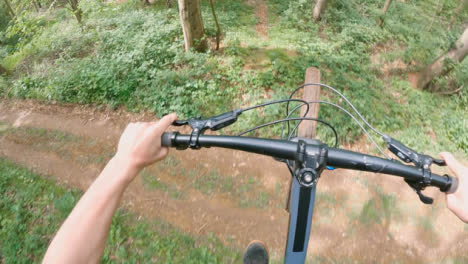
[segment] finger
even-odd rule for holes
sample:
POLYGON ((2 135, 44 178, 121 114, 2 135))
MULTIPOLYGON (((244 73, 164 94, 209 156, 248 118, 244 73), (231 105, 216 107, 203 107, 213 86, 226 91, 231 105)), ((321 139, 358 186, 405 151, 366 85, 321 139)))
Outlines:
POLYGON ((157 122, 154 123, 150 128, 150 130, 154 133, 161 133, 167 129, 176 119, 177 121, 177 115, 174 113, 170 114, 165 116, 157 122))
POLYGON ((457 198, 455 194, 446 194, 446 199, 447 207, 451 210, 455 210, 453 209, 457 207, 457 198))
POLYGON ((463 165, 455 159, 451 153, 447 152, 443 152, 439 154, 441 155, 441 156, 445 161, 448 167, 459 177, 464 173, 462 173, 463 169, 463 165))
POLYGON ((176 120, 177 120, 177 116, 174 112, 163 117, 158 123, 162 128, 163 126, 164 130, 168 127, 176 120))
POLYGON ((463 208, 464 207, 460 205, 459 201, 455 196, 451 195, 447 195, 447 208, 453 212, 457 217, 466 222, 465 215, 463 208))

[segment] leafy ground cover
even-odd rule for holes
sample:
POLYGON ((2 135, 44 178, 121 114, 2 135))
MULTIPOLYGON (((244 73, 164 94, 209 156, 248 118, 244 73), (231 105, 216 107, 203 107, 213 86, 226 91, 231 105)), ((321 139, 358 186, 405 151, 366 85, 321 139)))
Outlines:
MULTIPOLYGON (((304 0, 286 1, 269 0, 269 39, 259 39, 254 28, 256 20, 253 8, 243 1, 216 1, 216 7, 224 33, 223 50, 204 53, 184 52, 182 35, 176 8, 166 8, 159 5, 150 7, 131 1, 121 4, 104 3, 99 1, 83 0, 81 5, 85 15, 84 25, 80 27, 66 9, 58 8, 45 14, 29 13, 21 15, 20 26, 4 28, 1 57, 3 66, 12 71, 11 76, 0 81, 0 93, 5 96, 90 104, 106 104, 112 107, 123 105, 133 111, 150 108, 158 115, 173 111, 178 112, 180 116, 210 115, 271 99, 283 98, 301 82, 306 68, 313 65, 321 69, 323 81, 337 88, 352 100, 360 111, 379 129, 396 136, 417 149, 434 152, 444 149, 468 153, 468 135, 462 132, 466 129, 468 97, 465 88, 459 96, 446 97, 412 89, 407 81, 407 73, 418 69, 452 46, 462 29, 462 22, 468 15, 462 12, 455 20, 454 26, 446 30, 458 1, 421 1, 393 3, 381 29, 376 22, 380 15, 381 1, 338 0, 330 1, 321 23, 314 23, 306 13, 310 3, 304 0), (381 69, 396 61, 400 62, 405 66, 385 75, 381 69), (252 54, 260 54, 257 61, 252 61, 252 54), (381 58, 381 63, 373 61, 372 56, 381 58)), ((359 140, 362 134, 356 125, 345 115, 336 114, 337 110, 322 106, 320 116, 335 125, 339 132, 341 143, 359 140)), ((284 112, 284 106, 273 106, 261 111, 243 114, 242 123, 234 126, 228 132, 239 131, 252 125, 278 118, 284 112)), ((437 90, 448 90, 465 85, 468 81, 468 62, 464 61, 447 76, 436 80, 437 90)), ((208 36, 213 37, 215 29, 207 4, 203 1, 203 12, 208 36)), ((279 132, 278 126, 259 132, 270 136, 279 132)), ((325 90, 324 98, 344 104, 325 90)), ((322 128, 320 137, 325 138, 328 132, 322 128)))
MULTIPOLYGON (((0 190, 3 195, 0 198, 0 262, 5 263, 36 263, 41 261, 50 240, 59 227, 81 196, 79 191, 56 185, 54 181, 45 179, 4 159, 0 159, 0 190)), ((113 219, 109 234, 109 237, 101 263, 147 263, 152 262, 175 263, 231 263, 239 261, 239 251, 223 246, 214 236, 194 237, 182 233, 161 220, 146 220, 124 210, 119 210, 113 219)))

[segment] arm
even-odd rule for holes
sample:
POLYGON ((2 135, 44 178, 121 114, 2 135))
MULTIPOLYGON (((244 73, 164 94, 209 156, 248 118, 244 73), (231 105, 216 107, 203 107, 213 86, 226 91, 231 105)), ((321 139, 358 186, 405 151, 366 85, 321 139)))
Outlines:
POLYGON ((145 123, 132 123, 127 126, 120 139, 116 155, 112 158, 98 177, 86 192, 64 222, 52 241, 43 259, 43 263, 98 263, 103 252, 112 218, 126 188, 130 183, 144 167, 164 158, 169 150, 161 147, 161 135, 172 123, 177 118, 175 113, 162 118, 159 122, 145 123))
POLYGON ((459 183, 457 191, 451 194, 446 194, 447 207, 464 222, 468 224, 468 167, 464 166, 454 158, 452 154, 445 152, 440 154, 444 160, 445 160, 449 168, 458 178, 459 183))

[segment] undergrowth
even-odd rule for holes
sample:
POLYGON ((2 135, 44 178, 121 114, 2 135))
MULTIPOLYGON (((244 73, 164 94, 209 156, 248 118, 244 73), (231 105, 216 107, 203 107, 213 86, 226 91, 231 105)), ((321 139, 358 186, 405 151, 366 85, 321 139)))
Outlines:
MULTIPOLYGON (((310 1, 300 0, 288 1, 268 0, 269 16, 268 39, 260 39, 255 32, 256 17, 254 9, 242 0, 228 1, 216 1, 215 5, 224 34, 222 50, 199 53, 183 51, 183 38, 176 7, 167 9, 161 5, 147 6, 131 1, 121 4, 104 3, 99 1, 83 0, 81 5, 85 15, 84 24, 81 28, 69 13, 58 8, 46 14, 23 15, 21 22, 28 30, 24 32, 9 26, 1 44, 0 54, 4 54, 1 63, 12 72, 9 77, 0 79, 0 96, 89 104, 106 104, 112 107, 124 106, 133 112, 149 108, 159 116, 169 112, 177 112, 181 118, 199 115, 207 116, 269 100, 285 98, 302 81, 307 67, 314 66, 321 70, 323 82, 334 86, 348 97, 371 123, 384 132, 395 136, 420 151, 435 153, 443 149, 468 153, 467 117, 468 61, 455 66, 451 73, 434 81, 435 91, 448 91, 464 87, 458 95, 447 96, 414 90, 406 80, 408 72, 416 71, 452 46, 462 31, 468 12, 460 12, 449 31, 447 27, 458 2, 454 0, 430 1, 393 2, 387 14, 382 28, 376 24, 381 15, 382 1, 347 0, 330 0, 320 23, 312 21, 310 14, 310 1), (407 67, 392 74, 382 74, 382 67, 395 61, 403 63, 407 67), (377 63, 373 57, 381 59, 377 63)), ((337 128, 341 143, 362 141, 362 131, 350 118, 327 105, 320 108, 320 118, 327 120, 337 128)), ((275 105, 261 110, 244 113, 237 124, 226 129, 224 133, 235 133, 252 126, 284 116, 285 105, 275 105)), ((209 41, 214 37, 215 27, 207 2, 202 0, 202 12, 209 41)), ((274 126, 253 133, 257 135, 271 136, 279 134, 280 126, 274 126)), ((323 98, 345 106, 344 102, 323 88, 323 98)), ((319 125, 319 137, 332 144, 331 133, 319 125)))
MULTIPOLYGON (((56 185, 53 181, 44 179, 35 174, 8 161, 0 158, 0 191, 2 195, 0 199, 0 263, 36 263, 40 262, 51 239, 59 227, 81 196, 81 192, 56 185)), ((124 210, 118 210, 112 221, 109 236, 101 263, 148 263, 152 262, 173 263, 223 263, 239 261, 240 256, 236 250, 225 247, 214 236, 192 237, 184 234, 177 230, 169 224, 159 220, 151 221, 142 219, 124 210)))

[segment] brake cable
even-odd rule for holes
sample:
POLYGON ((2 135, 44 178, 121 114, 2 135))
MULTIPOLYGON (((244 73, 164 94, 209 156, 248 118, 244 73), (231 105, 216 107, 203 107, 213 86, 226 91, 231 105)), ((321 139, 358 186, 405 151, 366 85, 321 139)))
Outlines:
POLYGON ((309 120, 318 122, 323 124, 327 126, 332 129, 333 132, 335 137, 335 144, 334 148, 338 146, 338 137, 337 133, 335 129, 332 125, 327 122, 317 118, 300 117, 298 118, 289 118, 272 121, 255 127, 242 132, 236 136, 241 136, 245 134, 249 133, 255 130, 268 126, 283 122, 286 122, 296 120, 301 120, 299 121, 305 120, 309 120))
MULTIPOLYGON (((240 133, 239 136, 267 126, 279 123, 283 123, 281 131, 281 138, 283 138, 284 126, 286 122, 288 126, 288 135, 287 139, 291 140, 292 136, 295 135, 300 123, 304 120, 312 120, 326 125, 332 129, 335 137, 335 148, 338 143, 338 136, 333 126, 327 122, 317 118, 310 118, 306 117, 312 103, 320 103, 333 106, 344 112, 356 122, 375 146, 387 159, 392 160, 378 145, 373 138, 355 116, 339 105, 325 101, 312 101, 308 102, 298 99, 291 99, 300 88, 311 85, 316 85, 328 88, 337 94, 347 102, 363 122, 376 133, 379 134, 386 143, 389 150, 404 162, 409 163, 414 163, 423 172, 423 180, 416 182, 405 181, 418 195, 421 201, 425 203, 432 203, 432 198, 425 196, 421 193, 430 181, 430 165, 434 163, 440 166, 446 165, 443 160, 433 158, 430 156, 419 153, 409 148, 400 142, 387 135, 382 133, 369 124, 349 100, 341 93, 333 87, 319 83, 307 83, 297 87, 290 95, 289 99, 277 100, 253 106, 243 109, 238 109, 205 119, 200 117, 187 120, 177 120, 172 124, 176 126, 186 125, 190 125, 192 129, 189 146, 195 149, 200 148, 198 141, 199 136, 209 129, 215 131, 230 125, 237 121, 237 117, 243 112, 270 105, 286 102, 286 110, 287 118, 273 121, 252 128, 240 133), (307 106, 304 117, 290 118, 292 114, 303 106, 307 106), (289 102, 302 102, 289 113, 289 102), (291 132, 289 121, 299 121, 291 132)), ((289 170, 293 173, 289 160, 280 160, 287 164, 289 170)))
MULTIPOLYGON (((357 118, 348 111, 342 107, 338 105, 331 102, 325 101, 309 101, 308 104, 316 103, 321 104, 325 104, 333 106, 337 108, 345 113, 353 119, 363 131, 367 137, 368 137, 371 142, 380 152, 380 153, 388 159, 391 159, 380 147, 374 140, 373 138, 360 122, 357 119, 357 118)), ((287 139, 290 140, 299 126, 299 124, 297 124, 293 130, 289 135, 287 139)), ((298 109, 301 105, 300 106, 296 106, 290 113, 288 116, 298 109)), ((282 128, 281 138, 283 138, 282 136, 284 125, 282 128)))

